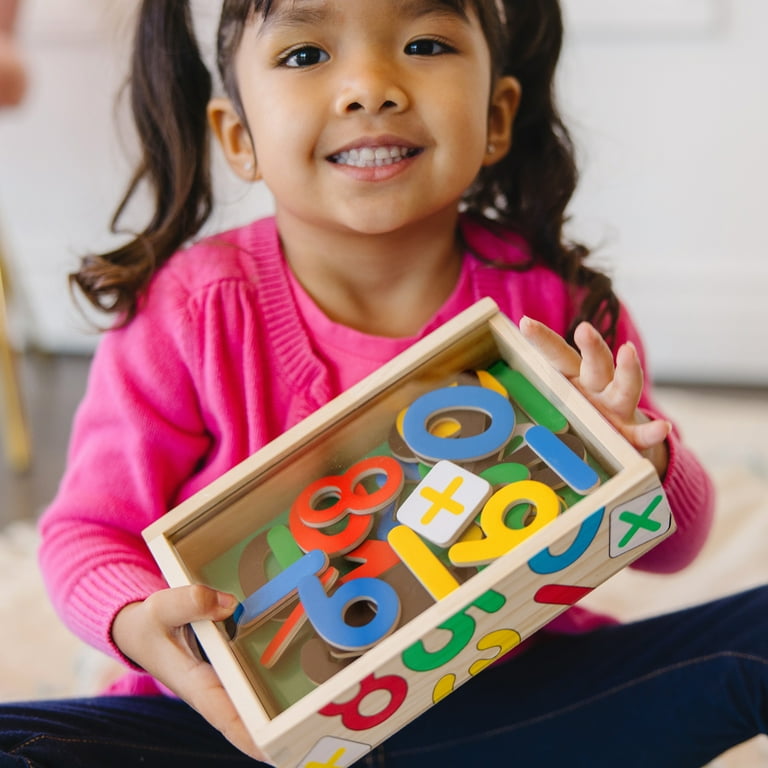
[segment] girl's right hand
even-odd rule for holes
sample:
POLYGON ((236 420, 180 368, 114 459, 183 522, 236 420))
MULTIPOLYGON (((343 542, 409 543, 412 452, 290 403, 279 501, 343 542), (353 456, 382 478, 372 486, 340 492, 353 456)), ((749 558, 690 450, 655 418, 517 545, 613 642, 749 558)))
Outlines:
POLYGON ((204 620, 221 621, 231 616, 238 603, 234 596, 202 585, 194 585, 159 591, 143 601, 129 604, 118 613, 113 623, 112 632, 113 640, 123 654, 158 680, 193 708, 241 751, 258 760, 266 760, 251 738, 212 666, 201 659, 189 626, 191 622, 204 620))

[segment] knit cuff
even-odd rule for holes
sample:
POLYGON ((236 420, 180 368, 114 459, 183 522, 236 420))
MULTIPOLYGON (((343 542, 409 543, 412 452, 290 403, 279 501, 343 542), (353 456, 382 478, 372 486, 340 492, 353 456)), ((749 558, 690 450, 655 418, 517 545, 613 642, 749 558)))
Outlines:
MULTIPOLYGON (((637 561, 633 566, 645 570, 661 573, 671 573, 682 569, 692 562, 703 547, 711 527, 714 513, 714 494, 712 482, 706 471, 682 441, 678 432, 674 429, 667 439, 669 457, 667 469, 662 484, 677 527, 676 532, 637 561)), ((664 418, 646 409, 646 414, 651 418, 664 418)))
POLYGON ((112 636, 112 625, 117 614, 128 604, 142 601, 156 592, 169 587, 162 577, 157 574, 132 564, 101 564, 81 580, 76 591, 72 593, 67 617, 72 630, 95 647, 135 671, 143 671, 134 662, 124 655, 114 642, 112 636))

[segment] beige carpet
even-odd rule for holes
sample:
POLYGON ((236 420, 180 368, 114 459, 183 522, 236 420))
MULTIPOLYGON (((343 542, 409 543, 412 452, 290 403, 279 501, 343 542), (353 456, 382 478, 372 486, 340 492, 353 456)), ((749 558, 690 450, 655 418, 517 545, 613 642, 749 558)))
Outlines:
MULTIPOLYGON (((680 427, 686 440, 710 472, 717 492, 715 524, 712 533, 699 558, 688 568, 678 574, 658 576, 627 570, 619 573, 595 591, 585 602, 628 621, 679 608, 768 582, 768 391, 762 399, 749 394, 740 398, 665 388, 658 393, 659 402, 680 427)), ((768 764, 768 738, 761 736, 731 751, 713 763, 710 768, 766 768, 768 764)))
MULTIPOLYGON (((718 491, 716 527, 702 555, 690 568, 678 575, 659 577, 628 571, 619 574, 589 597, 590 603, 626 619, 638 618, 698 602, 768 581, 768 392, 763 399, 667 389, 659 391, 659 400, 682 429, 688 441, 711 472, 718 491)), ((0 665, 0 700, 80 695, 98 692, 116 671, 113 663, 80 643, 60 625, 45 597, 35 563, 36 535, 30 525, 14 524, 0 534, 0 665)), ((760 737, 718 759, 711 768, 766 768, 768 764, 768 739, 760 737)))

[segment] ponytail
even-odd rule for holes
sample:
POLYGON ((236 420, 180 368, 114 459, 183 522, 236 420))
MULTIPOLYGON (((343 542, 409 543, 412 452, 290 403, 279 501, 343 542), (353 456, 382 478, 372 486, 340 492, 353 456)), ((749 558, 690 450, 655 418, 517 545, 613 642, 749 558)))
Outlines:
POLYGON ((105 253, 88 255, 82 259, 79 271, 70 275, 70 284, 79 288, 91 304, 104 311, 120 313, 119 325, 127 324, 136 314, 139 298, 154 274, 176 250, 197 233, 208 218, 213 207, 209 162, 209 145, 206 108, 211 95, 211 76, 204 65, 195 39, 188 0, 142 0, 135 38, 129 83, 130 103, 141 146, 140 160, 111 222, 111 232, 120 233, 119 222, 140 187, 145 184, 153 195, 153 215, 147 226, 124 245, 105 253))

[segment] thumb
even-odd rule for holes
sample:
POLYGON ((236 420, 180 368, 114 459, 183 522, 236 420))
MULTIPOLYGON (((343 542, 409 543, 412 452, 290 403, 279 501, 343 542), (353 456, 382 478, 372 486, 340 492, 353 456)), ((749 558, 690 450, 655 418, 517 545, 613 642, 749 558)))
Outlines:
POLYGON ((191 585, 157 592, 147 599, 149 609, 169 627, 179 627, 193 622, 206 620, 221 621, 229 617, 234 611, 239 602, 235 596, 203 585, 191 585))

